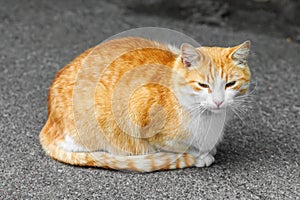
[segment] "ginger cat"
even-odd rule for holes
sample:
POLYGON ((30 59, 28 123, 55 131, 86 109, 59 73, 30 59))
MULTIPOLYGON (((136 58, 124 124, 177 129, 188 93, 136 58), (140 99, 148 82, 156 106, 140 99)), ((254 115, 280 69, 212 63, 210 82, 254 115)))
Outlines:
POLYGON ((40 134, 40 141, 43 148, 49 156, 61 162, 83 166, 93 166, 112 169, 137 171, 142 172, 190 167, 194 166, 199 167, 209 166, 213 163, 216 152, 216 146, 222 138, 224 125, 229 117, 230 111, 240 104, 238 98, 243 96, 248 88, 250 80, 250 72, 246 61, 251 43, 247 41, 242 44, 231 48, 211 47, 195 47, 185 43, 178 49, 146 39, 135 37, 128 37, 111 40, 84 52, 58 72, 49 90, 48 103, 48 119, 40 134))

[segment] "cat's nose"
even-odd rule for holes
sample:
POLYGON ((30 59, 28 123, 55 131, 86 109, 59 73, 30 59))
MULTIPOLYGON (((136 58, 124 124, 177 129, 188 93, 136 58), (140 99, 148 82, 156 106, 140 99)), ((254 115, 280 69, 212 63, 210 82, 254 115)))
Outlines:
POLYGON ((219 108, 223 102, 224 101, 215 101, 215 103, 217 106, 219 108))

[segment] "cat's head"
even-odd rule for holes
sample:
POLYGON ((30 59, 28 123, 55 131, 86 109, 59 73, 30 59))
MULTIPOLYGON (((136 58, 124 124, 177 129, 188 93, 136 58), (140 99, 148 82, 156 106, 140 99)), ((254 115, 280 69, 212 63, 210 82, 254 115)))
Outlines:
POLYGON ((248 88, 250 80, 250 71, 247 64, 247 59, 250 48, 250 42, 247 41, 237 46, 228 48, 214 47, 203 47, 195 48, 188 44, 182 44, 181 48, 180 73, 185 79, 184 84, 181 84, 181 93, 190 97, 191 103, 201 104, 201 106, 209 110, 215 111, 224 109, 234 103, 234 98, 238 95, 244 94, 248 88))

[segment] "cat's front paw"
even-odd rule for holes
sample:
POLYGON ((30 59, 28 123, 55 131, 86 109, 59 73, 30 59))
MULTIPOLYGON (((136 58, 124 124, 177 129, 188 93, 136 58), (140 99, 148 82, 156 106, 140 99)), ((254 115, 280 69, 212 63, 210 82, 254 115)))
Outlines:
POLYGON ((210 154, 205 154, 207 155, 198 156, 200 157, 196 158, 195 166, 198 167, 203 167, 207 166, 207 167, 211 165, 215 160, 215 158, 210 154))
POLYGON ((215 147, 210 151, 209 155, 210 154, 213 156, 215 156, 217 152, 217 148, 215 147))

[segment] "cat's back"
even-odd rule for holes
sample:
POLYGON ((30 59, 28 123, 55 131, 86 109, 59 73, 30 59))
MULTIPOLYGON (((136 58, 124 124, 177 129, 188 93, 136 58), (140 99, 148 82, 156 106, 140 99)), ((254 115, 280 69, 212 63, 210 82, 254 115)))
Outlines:
MULTIPOLYGON (((78 74, 83 65, 88 74, 90 69, 91 71, 92 66, 98 66, 100 68, 110 63, 124 53, 139 49, 153 48, 166 49, 166 47, 156 42, 142 38, 134 37, 128 37, 124 38, 121 38, 108 41, 87 50, 82 53, 58 72, 52 82, 51 86, 49 90, 49 94, 48 101, 51 101, 61 95, 68 96, 72 96, 72 91, 75 84, 78 79, 78 74)), ((91 75, 95 72, 90 72, 91 75)), ((90 76, 85 78, 91 78, 90 76)))
MULTIPOLYGON (((79 55, 72 61, 59 71, 54 79, 54 82, 63 79, 72 79, 76 74, 81 67, 84 62, 87 66, 89 64, 88 62, 96 61, 93 59, 98 56, 102 58, 105 54, 105 60, 109 59, 116 56, 119 56, 126 52, 139 49, 146 48, 153 48, 168 49, 165 46, 153 41, 142 38, 134 37, 127 37, 125 38, 121 38, 108 41, 96 46, 89 49, 85 51, 79 55), (90 59, 87 57, 90 56, 90 59)), ((100 62, 104 62, 103 60, 100 62)))
POLYGON ((55 86, 57 87, 59 85, 70 86, 74 85, 77 76, 79 71, 83 65, 87 68, 90 66, 95 65, 99 66, 104 64, 108 64, 121 55, 128 52, 139 49, 157 48, 167 50, 167 47, 156 42, 142 38, 134 37, 125 37, 127 38, 112 39, 114 40, 107 41, 101 44, 91 48, 85 51, 79 55, 72 61, 59 71, 56 75, 52 83, 52 87, 55 86))

